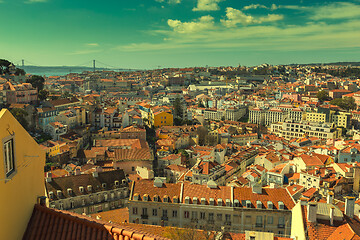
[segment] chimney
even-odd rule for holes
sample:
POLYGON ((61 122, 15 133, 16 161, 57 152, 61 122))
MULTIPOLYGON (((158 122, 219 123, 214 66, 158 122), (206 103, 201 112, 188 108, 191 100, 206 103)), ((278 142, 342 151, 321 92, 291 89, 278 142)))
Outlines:
POLYGON ((81 171, 80 168, 76 168, 75 171, 75 175, 81 175, 81 171))
POLYGON ((346 215, 351 218, 355 217, 354 216, 354 209, 355 201, 355 197, 352 197, 348 196, 344 198, 346 199, 345 202, 345 215, 346 215))
POLYGON ((46 175, 46 182, 50 183, 52 180, 52 173, 51 172, 47 172, 46 175))
POLYGON ((46 206, 46 197, 44 196, 40 196, 36 199, 38 200, 38 204, 40 204, 42 206, 46 206))
POLYGON ((318 207, 316 202, 310 202, 309 204, 308 202, 307 212, 308 222, 313 222, 315 223, 317 219, 317 209, 318 207))
POLYGON ((334 193, 331 191, 329 191, 327 195, 327 202, 328 204, 332 204, 334 199, 334 193))
POLYGON ((301 196, 300 201, 301 206, 303 206, 307 205, 307 198, 302 197, 301 196))
POLYGON ((353 177, 354 175, 353 179, 354 177, 353 191, 358 194, 359 194, 360 188, 360 167, 356 165, 355 167, 354 165, 353 177))
POLYGON ((334 214, 335 208, 336 207, 332 206, 330 208, 330 225, 333 226, 334 224, 334 214))

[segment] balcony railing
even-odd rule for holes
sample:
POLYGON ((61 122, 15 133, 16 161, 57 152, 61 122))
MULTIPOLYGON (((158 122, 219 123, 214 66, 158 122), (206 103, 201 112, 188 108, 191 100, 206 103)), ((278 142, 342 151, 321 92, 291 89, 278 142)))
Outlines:
POLYGON ((278 228, 285 228, 285 225, 283 224, 278 224, 278 228))
POLYGON ((166 221, 168 221, 168 217, 167 216, 163 216, 162 215, 161 220, 166 221))
POLYGON ((141 217, 143 219, 148 219, 148 215, 146 214, 142 214, 141 217))

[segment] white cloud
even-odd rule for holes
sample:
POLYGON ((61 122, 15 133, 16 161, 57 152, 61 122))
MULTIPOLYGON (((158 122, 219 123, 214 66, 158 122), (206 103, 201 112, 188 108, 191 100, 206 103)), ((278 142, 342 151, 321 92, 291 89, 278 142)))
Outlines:
POLYGON ((227 27, 235 27, 239 24, 244 25, 255 24, 259 24, 265 22, 269 22, 278 21, 283 19, 283 15, 273 14, 269 14, 266 16, 258 17, 254 17, 250 15, 248 15, 237 9, 236 9, 229 7, 226 10, 226 20, 222 19, 221 22, 227 27))
POLYGON ((86 44, 88 46, 97 47, 100 45, 97 43, 90 43, 86 44))
MULTIPOLYGON (((181 0, 167 0, 167 3, 170 4, 180 4, 181 2, 181 0)), ((163 3, 166 1, 164 0, 155 0, 156 2, 163 3)))
POLYGON ((182 22, 179 20, 175 20, 169 19, 167 22, 170 27, 176 32, 181 33, 192 33, 201 31, 206 30, 214 29, 215 27, 214 23, 214 19, 212 16, 208 15, 207 16, 203 16, 196 20, 189 22, 182 22))
POLYGON ((267 9, 269 8, 264 5, 258 4, 251 4, 251 5, 243 7, 243 10, 253 9, 262 8, 267 9))
POLYGON ((338 3, 334 3, 324 6, 316 7, 312 7, 312 9, 314 15, 310 18, 314 20, 331 19, 343 19, 356 18, 360 18, 360 5, 348 2, 336 2, 338 3))
POLYGON ((225 0, 198 0, 197 5, 198 6, 192 9, 194 11, 216 11, 220 9, 219 5, 217 4, 225 0))
POLYGON ((47 0, 29 0, 24 3, 44 3, 49 1, 47 0))
POLYGON ((163 50, 182 51, 186 50, 193 51, 220 51, 237 49, 242 50, 256 49, 258 51, 276 50, 281 51, 293 51, 329 49, 350 49, 356 47, 360 47, 360 31, 354 31, 354 29, 359 29, 360 24, 360 20, 352 21, 330 25, 323 23, 313 23, 300 26, 289 25, 284 27, 268 26, 247 26, 240 28, 217 28, 212 31, 202 32, 197 32, 193 34, 179 34, 173 31, 163 32, 158 32, 170 36, 166 41, 155 43, 142 43, 123 46, 119 46, 115 49, 126 52, 159 51, 163 50))

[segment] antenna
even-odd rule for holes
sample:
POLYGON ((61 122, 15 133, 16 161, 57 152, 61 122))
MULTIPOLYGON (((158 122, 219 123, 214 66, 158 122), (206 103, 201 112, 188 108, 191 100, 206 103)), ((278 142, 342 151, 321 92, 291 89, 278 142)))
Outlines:
POLYGON ((97 71, 96 70, 96 60, 93 60, 93 72, 97 71))
POLYGON ((24 68, 24 59, 22 59, 22 68, 24 68))

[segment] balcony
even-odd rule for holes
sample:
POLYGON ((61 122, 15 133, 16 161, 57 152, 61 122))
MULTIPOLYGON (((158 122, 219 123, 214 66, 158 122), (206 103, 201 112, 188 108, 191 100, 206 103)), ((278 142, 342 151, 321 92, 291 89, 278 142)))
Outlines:
POLYGON ((163 216, 162 215, 161 220, 166 221, 168 221, 168 217, 167 216, 163 216))
POLYGON ((263 224, 261 223, 256 223, 255 226, 258 227, 263 227, 263 224))
POLYGON ((230 226, 231 226, 231 222, 229 221, 225 221, 225 225, 230 226))
POLYGON ((283 224, 278 224, 278 228, 285 228, 285 225, 283 224))
POLYGON ((148 215, 146 214, 142 214, 141 217, 141 219, 148 219, 148 215))
POLYGON ((214 224, 214 220, 208 220, 208 224, 214 224))

